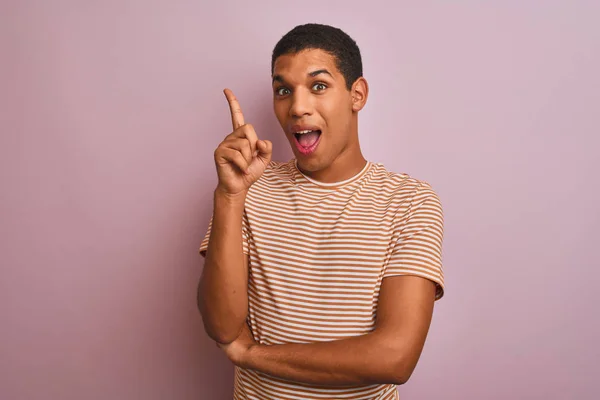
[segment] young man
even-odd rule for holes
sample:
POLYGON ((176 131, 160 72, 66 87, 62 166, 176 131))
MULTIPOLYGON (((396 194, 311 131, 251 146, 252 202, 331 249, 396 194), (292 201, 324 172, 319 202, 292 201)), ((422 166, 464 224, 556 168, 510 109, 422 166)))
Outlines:
POLYGON ((358 136, 358 114, 368 99, 368 85, 362 74, 361 54, 355 42, 341 30, 326 25, 311 24, 295 27, 278 42, 272 56, 274 111, 296 157, 287 162, 271 161, 272 143, 259 139, 251 124, 247 124, 233 92, 224 90, 231 109, 233 130, 214 152, 219 182, 214 193, 214 210, 209 229, 199 249, 206 260, 200 282, 198 301, 206 332, 236 365, 234 399, 397 399, 396 386, 408 380, 421 354, 432 316, 434 301, 444 295, 441 255, 443 220, 440 200, 429 184, 404 174, 387 171, 382 164, 368 161, 362 156, 358 136))

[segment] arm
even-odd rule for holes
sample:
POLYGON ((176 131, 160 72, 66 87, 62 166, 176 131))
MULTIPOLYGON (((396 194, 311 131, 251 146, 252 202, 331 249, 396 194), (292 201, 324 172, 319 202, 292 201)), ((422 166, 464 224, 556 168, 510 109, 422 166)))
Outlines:
POLYGON ((335 341, 303 344, 259 345, 252 342, 252 338, 246 326, 239 339, 230 346, 222 346, 233 362, 244 368, 253 369, 274 376, 293 381, 332 386, 343 386, 386 383, 403 384, 408 380, 416 365, 421 353, 431 321, 435 296, 435 285, 429 280, 415 276, 396 276, 385 278, 382 283, 377 311, 376 324, 374 331, 368 334, 335 341))
POLYGON ((216 189, 214 196, 214 208, 211 232, 203 270, 198 289, 198 303, 206 333, 214 340, 220 343, 230 343, 239 335, 247 316, 248 303, 247 290, 248 268, 248 257, 243 253, 242 240, 242 221, 245 199, 245 193, 241 196, 231 196, 216 189))
POLYGON ((239 103, 231 91, 227 89, 224 92, 229 103, 234 131, 225 138, 215 151, 215 161, 219 183, 214 194, 214 205, 212 225, 204 266, 198 289, 198 304, 207 334, 219 344, 231 343, 237 338, 245 325, 248 307, 247 283, 248 279, 248 258, 243 252, 242 230, 244 206, 247 193, 252 184, 258 180, 270 163, 272 152, 272 143, 268 141, 259 141, 253 126, 245 123, 239 103))

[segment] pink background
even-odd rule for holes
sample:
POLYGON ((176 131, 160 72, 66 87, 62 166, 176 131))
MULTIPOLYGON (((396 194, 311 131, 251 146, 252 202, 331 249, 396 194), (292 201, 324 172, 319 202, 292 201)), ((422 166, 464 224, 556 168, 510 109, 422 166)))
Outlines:
POLYGON ((276 41, 294 25, 312 21, 340 26, 359 42, 371 91, 369 101, 360 118, 360 138, 366 158, 432 183, 442 198, 446 219, 444 261, 448 292, 437 308, 424 353, 410 382, 399 389, 403 399, 597 399, 600 325, 597 308, 600 184, 599 144, 600 94, 600 4, 596 1, 330 1, 280 2, 212 1, 12 1, 0 4, 0 266, 0 399, 230 399, 233 368, 203 332, 194 297, 203 262, 196 252, 211 213, 212 192, 217 182, 212 152, 231 128, 222 88, 229 87, 238 95, 248 121, 255 125, 260 137, 275 141, 275 160, 288 160, 292 155, 271 111, 269 56, 276 41))

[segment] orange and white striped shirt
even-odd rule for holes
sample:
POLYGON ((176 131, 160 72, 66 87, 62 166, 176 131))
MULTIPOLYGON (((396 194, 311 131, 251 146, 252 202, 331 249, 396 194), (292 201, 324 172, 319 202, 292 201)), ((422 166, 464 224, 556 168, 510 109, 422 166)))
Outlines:
MULTIPOLYGON (((365 334, 373 330, 380 288, 383 278, 398 275, 416 275, 433 281, 436 285, 436 300, 444 295, 442 260, 443 214, 439 198, 429 184, 404 174, 390 172, 380 163, 368 162, 360 173, 345 181, 329 184, 316 181, 302 174, 294 159, 287 162, 271 162, 262 176, 248 189, 242 223, 243 252, 250 255, 248 287, 249 305, 248 323, 257 342, 264 345, 331 341, 365 334)), ((378 384, 348 387, 326 387, 288 381, 250 370, 235 367, 234 399, 264 400, 353 399, 399 399, 394 384, 378 384)), ((213 220, 200 247, 200 253, 205 256, 213 220)))

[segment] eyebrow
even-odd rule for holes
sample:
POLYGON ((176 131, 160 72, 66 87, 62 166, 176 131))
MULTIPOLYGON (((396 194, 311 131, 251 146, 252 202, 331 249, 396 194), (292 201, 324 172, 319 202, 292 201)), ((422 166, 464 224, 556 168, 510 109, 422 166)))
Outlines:
MULTIPOLYGON (((332 74, 326 69, 319 69, 308 73, 308 76, 313 77, 314 77, 320 74, 326 74, 333 78, 332 74)), ((274 74, 272 83, 277 82, 284 83, 284 78, 280 75, 275 75, 274 74)))

